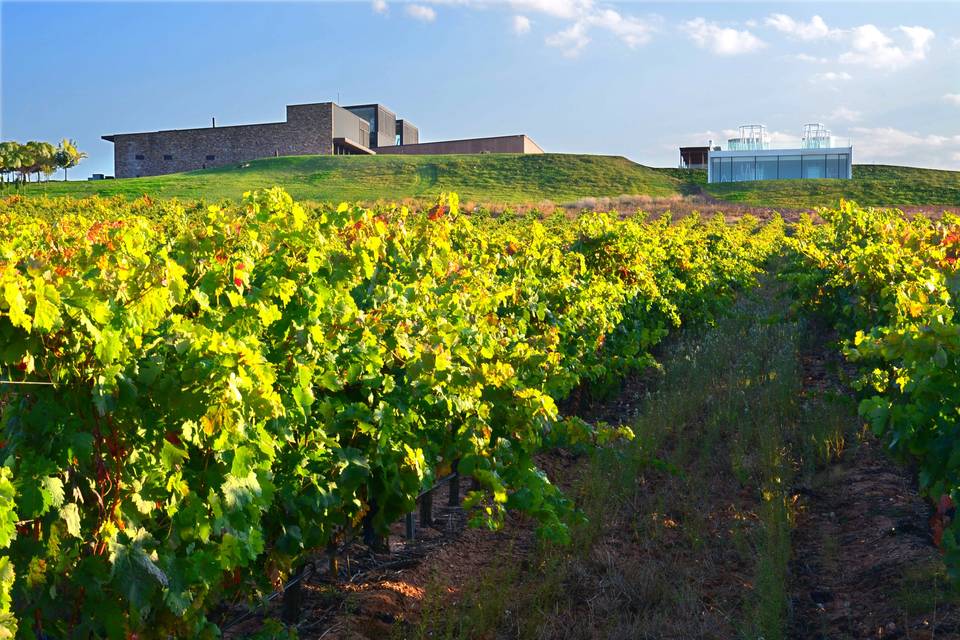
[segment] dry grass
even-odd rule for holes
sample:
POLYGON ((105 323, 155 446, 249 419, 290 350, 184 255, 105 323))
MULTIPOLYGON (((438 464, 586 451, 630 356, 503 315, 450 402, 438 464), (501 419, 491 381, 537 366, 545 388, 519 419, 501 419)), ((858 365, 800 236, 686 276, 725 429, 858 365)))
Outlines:
MULTIPOLYGON (((733 314, 703 335, 687 336, 669 348, 660 377, 626 405, 638 408, 631 420, 638 438, 624 450, 602 452, 589 462, 574 490, 589 522, 577 527, 572 547, 542 547, 526 570, 502 569, 489 581, 494 590, 480 589, 457 609, 422 621, 417 638, 607 639, 784 637, 788 613, 788 571, 792 509, 791 480, 802 459, 828 449, 810 427, 835 409, 804 397, 801 349, 806 329, 784 318, 785 306, 769 285, 761 296, 743 300, 733 314), (490 617, 490 603, 509 591, 499 617, 490 617), (482 623, 477 622, 478 603, 484 603, 482 623)), ((830 428, 823 428, 823 436, 838 437, 830 428)))

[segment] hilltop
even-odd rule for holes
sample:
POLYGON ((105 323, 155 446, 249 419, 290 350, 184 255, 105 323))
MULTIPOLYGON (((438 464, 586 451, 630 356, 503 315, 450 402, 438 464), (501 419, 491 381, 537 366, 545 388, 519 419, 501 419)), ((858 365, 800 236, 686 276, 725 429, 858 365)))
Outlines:
POLYGON ((706 172, 651 168, 618 156, 563 154, 521 155, 505 154, 429 156, 296 156, 264 159, 242 164, 164 176, 88 182, 51 182, 28 185, 27 193, 52 195, 109 195, 196 198, 212 201, 239 198, 245 190, 281 185, 297 199, 326 201, 431 198, 444 191, 457 191, 464 201, 506 204, 536 203, 546 200, 565 204, 582 198, 639 195, 657 198, 696 195, 747 206, 786 209, 805 209, 818 206, 834 206, 842 198, 855 200, 865 206, 960 206, 960 172, 881 165, 854 165, 854 180, 793 180, 706 185, 706 172))

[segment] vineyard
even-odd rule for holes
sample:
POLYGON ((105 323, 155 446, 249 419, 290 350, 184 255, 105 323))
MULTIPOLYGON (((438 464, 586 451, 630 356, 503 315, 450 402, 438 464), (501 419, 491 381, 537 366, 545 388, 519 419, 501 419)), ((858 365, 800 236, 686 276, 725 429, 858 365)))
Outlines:
MULTIPOLYGON (((227 603, 258 600, 282 590, 307 562, 359 537, 375 547, 393 523, 417 509, 418 498, 451 477, 472 479, 462 505, 474 526, 497 530, 509 512, 528 513, 541 539, 564 546, 586 514, 538 468, 537 455, 558 448, 617 452, 635 437, 629 425, 584 420, 558 409, 573 392, 613 390, 625 376, 656 366, 653 354, 670 334, 692 337, 719 321, 769 268, 787 285, 798 314, 818 317, 837 331, 844 354, 863 374, 856 382, 861 414, 892 449, 919 464, 921 488, 930 499, 951 507, 960 483, 956 438, 960 333, 954 320, 960 221, 948 216, 940 221, 847 204, 787 227, 778 217, 768 222, 628 217, 586 212, 576 218, 463 214, 453 193, 422 212, 395 205, 301 206, 277 188, 248 193, 241 203, 215 206, 148 199, 0 199, 4 464, 0 471, 0 638, 214 638, 220 635, 227 603)), ((960 542, 945 519, 935 534, 951 570, 960 572, 960 542)))
POLYGON ((632 436, 629 430, 559 416, 556 403, 577 386, 610 384, 627 371, 651 365, 650 349, 677 326, 707 323, 753 280, 763 260, 782 240, 782 224, 665 219, 649 222, 591 213, 574 221, 460 216, 454 194, 422 214, 395 207, 303 208, 277 189, 250 194, 240 206, 185 208, 177 203, 8 199, 2 203, 3 361, 6 381, 2 520, 4 629, 29 637, 215 637, 218 629, 210 614, 224 600, 272 592, 305 560, 356 531, 375 536, 413 507, 416 497, 454 469, 476 483, 463 503, 477 526, 497 527, 507 510, 520 509, 537 518, 541 537, 562 542, 577 508, 537 469, 532 456, 546 446, 605 444, 632 436))

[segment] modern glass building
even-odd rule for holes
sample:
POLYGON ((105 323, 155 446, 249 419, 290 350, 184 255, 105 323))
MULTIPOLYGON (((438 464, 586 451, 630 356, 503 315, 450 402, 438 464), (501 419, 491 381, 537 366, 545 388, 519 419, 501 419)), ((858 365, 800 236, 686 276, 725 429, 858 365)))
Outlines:
POLYGON ((715 148, 709 152, 708 182, 713 183, 785 179, 816 179, 821 178, 852 179, 852 146, 835 146, 829 131, 820 123, 805 126, 800 149, 770 149, 765 128, 761 125, 747 125, 740 128, 741 136, 728 140, 728 150, 715 148))

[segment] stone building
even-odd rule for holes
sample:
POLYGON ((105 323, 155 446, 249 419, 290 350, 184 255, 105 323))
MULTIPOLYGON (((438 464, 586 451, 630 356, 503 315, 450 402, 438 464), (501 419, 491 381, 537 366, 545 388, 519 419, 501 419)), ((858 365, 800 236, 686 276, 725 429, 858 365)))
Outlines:
POLYGON ((418 128, 380 104, 368 104, 343 107, 331 102, 287 106, 285 122, 172 130, 107 135, 102 138, 114 143, 115 173, 117 178, 160 175, 234 164, 262 158, 297 155, 411 154, 542 153, 542 149, 524 135, 420 143, 418 128))

